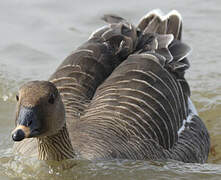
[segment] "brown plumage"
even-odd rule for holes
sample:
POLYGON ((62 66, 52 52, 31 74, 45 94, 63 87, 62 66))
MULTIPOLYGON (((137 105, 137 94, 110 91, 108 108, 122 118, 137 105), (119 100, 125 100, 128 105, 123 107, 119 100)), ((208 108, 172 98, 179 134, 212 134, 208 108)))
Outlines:
POLYGON ((18 128, 12 132, 15 141, 24 140, 15 144, 15 150, 25 155, 38 155, 41 160, 61 160, 78 156, 88 159, 110 159, 114 158, 127 159, 173 159, 185 162, 206 162, 210 145, 208 133, 203 123, 197 115, 190 99, 190 88, 184 77, 185 70, 189 68, 187 57, 190 51, 189 47, 181 41, 182 23, 180 15, 174 11, 170 12, 167 16, 163 16, 154 10, 142 19, 136 28, 122 18, 108 14, 102 18, 111 24, 104 27, 93 33, 87 42, 80 47, 65 59, 48 81, 41 81, 29 82, 20 88, 16 119, 18 125, 30 128, 24 132, 18 128), (34 147, 38 147, 38 151, 29 151, 34 147))

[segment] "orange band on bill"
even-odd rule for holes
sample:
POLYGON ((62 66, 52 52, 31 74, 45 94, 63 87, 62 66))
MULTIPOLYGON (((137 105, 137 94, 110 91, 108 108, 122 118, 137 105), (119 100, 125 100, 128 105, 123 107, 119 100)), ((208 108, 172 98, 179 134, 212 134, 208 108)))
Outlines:
POLYGON ((30 128, 23 125, 18 125, 12 132, 12 134, 19 129, 20 129, 24 132, 25 136, 25 138, 29 137, 30 133, 30 128))

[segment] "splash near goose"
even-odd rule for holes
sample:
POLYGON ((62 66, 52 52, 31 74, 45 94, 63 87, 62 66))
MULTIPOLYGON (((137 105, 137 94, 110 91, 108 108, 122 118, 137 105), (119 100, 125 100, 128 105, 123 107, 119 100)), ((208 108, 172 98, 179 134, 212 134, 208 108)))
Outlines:
POLYGON ((180 14, 175 10, 164 16, 159 10, 153 10, 141 19, 136 27, 121 17, 106 15, 102 18, 109 24, 94 32, 87 41, 67 57, 47 81, 31 81, 20 87, 17 97, 16 127, 12 134, 13 141, 17 141, 14 146, 14 151, 25 156, 37 156, 41 160, 60 160, 77 157, 88 159, 130 159, 163 160, 172 159, 185 162, 194 162, 203 163, 207 161, 210 145, 209 134, 203 122, 198 116, 195 108, 190 99, 190 88, 184 77, 185 70, 189 68, 189 62, 187 57, 190 52, 189 46, 182 41, 182 20, 180 14))

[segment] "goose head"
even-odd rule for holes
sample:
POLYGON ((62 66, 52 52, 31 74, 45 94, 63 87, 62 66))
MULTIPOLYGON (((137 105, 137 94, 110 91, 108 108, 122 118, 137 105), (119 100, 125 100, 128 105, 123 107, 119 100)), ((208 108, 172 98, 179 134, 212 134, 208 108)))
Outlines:
POLYGON ((59 93, 57 89, 53 83, 46 81, 32 81, 27 83, 20 87, 18 95, 16 95, 17 102, 16 119, 16 127, 12 133, 12 139, 15 141, 20 141, 25 138, 38 137, 50 136, 56 134, 61 129, 65 126, 65 113, 64 106, 59 93))

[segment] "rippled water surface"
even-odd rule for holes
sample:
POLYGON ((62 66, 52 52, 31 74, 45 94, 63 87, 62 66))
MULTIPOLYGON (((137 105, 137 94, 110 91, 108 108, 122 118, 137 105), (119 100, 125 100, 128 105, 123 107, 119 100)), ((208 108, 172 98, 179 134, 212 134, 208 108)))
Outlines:
POLYGON ((0 179, 64 179, 138 179, 221 179, 221 72, 221 38, 220 34, 221 30, 221 0, 215 0, 211 1, 203 0, 187 0, 183 1, 171 0, 166 1, 158 0, 144 0, 136 1, 120 0, 116 1, 80 0, 68 0, 64 1, 46 0, 0 0, 0 34, 1 38, 0 43, 0 179), (12 152, 12 147, 13 143, 10 136, 10 131, 14 128, 15 95, 18 88, 21 84, 29 80, 40 79, 47 79, 49 76, 68 54, 88 38, 91 32, 105 24, 99 19, 103 14, 112 13, 120 15, 128 19, 135 24, 145 13, 154 8, 159 8, 166 12, 172 9, 177 9, 182 14, 184 21, 184 29, 183 38, 193 49, 190 59, 191 63, 191 67, 186 76, 190 83, 192 91, 192 98, 197 107, 199 113, 209 130, 211 137, 211 153, 207 164, 186 164, 178 162, 119 161, 91 162, 76 160, 71 160, 58 164, 51 162, 41 162, 35 159, 28 159, 14 156, 12 152))

